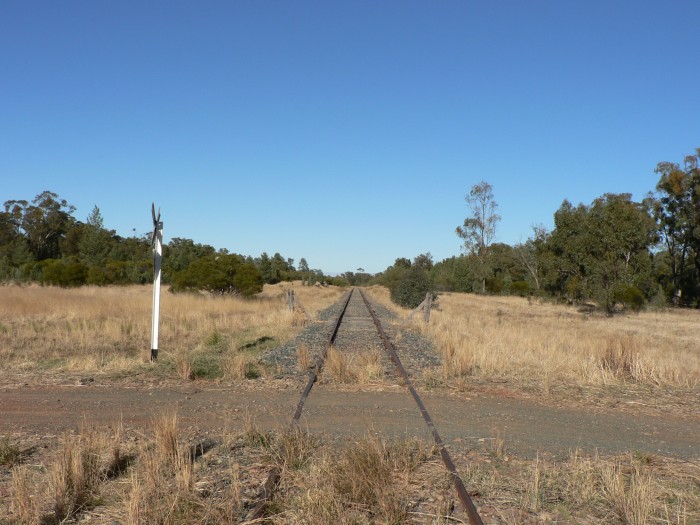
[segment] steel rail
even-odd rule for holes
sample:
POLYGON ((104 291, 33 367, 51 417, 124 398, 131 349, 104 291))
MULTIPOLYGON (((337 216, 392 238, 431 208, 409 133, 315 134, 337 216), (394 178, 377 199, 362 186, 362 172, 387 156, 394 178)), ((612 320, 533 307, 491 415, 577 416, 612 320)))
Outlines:
POLYGON ((362 298, 370 313, 379 334, 388 353, 398 372, 415 401, 433 437, 435 444, 439 448, 441 457, 445 466, 449 473, 458 496, 466 511, 471 525, 483 525, 481 518, 467 491, 465 486, 432 420, 400 360, 393 344, 385 332, 374 310, 362 290, 358 289, 362 298))
POLYGON ((353 288, 349 293, 343 305, 342 309, 335 322, 326 344, 323 349, 314 367, 310 372, 308 381, 306 386, 297 405, 292 421, 293 423, 297 423, 300 419, 304 404, 313 386, 316 382, 327 356, 329 350, 335 340, 339 328, 348 306, 351 297, 355 289, 353 288))
MULTIPOLYGON (((292 426, 298 424, 305 402, 318 378, 330 348, 334 342, 351 297, 355 289, 353 288, 348 294, 343 304, 341 311, 333 324, 333 328, 323 349, 313 368, 309 373, 309 378, 296 407, 294 415, 291 422, 292 426)), ((276 488, 280 481, 281 473, 279 468, 273 467, 269 472, 266 480, 258 494, 257 501, 253 508, 249 513, 246 520, 258 520, 264 517, 267 503, 272 497, 276 488)))

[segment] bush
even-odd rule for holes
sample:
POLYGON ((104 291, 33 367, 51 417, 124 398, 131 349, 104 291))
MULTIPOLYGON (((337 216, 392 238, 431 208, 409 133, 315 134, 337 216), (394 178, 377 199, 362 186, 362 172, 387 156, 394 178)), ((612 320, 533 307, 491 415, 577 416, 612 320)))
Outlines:
POLYGON ((616 303, 620 303, 633 311, 638 312, 645 306, 645 298, 643 293, 636 286, 627 284, 618 284, 613 291, 613 301, 616 303))
POLYGON ((530 284, 526 281, 513 281, 510 287, 510 295, 517 295, 521 297, 529 296, 530 290, 530 284))
POLYGON ((203 290, 218 294, 238 294, 248 297, 262 291, 263 281, 260 271, 251 263, 245 262, 243 258, 234 254, 223 254, 203 257, 194 261, 185 269, 175 274, 172 288, 174 292, 203 290))
POLYGON ((63 287, 73 287, 80 286, 86 283, 88 274, 88 267, 74 257, 62 259, 48 259, 40 262, 39 265, 41 269, 41 284, 55 285, 63 287))
POLYGON ((435 290, 428 273, 418 268, 411 268, 391 290, 391 298, 394 303, 407 308, 416 308, 424 300, 427 293, 435 290))

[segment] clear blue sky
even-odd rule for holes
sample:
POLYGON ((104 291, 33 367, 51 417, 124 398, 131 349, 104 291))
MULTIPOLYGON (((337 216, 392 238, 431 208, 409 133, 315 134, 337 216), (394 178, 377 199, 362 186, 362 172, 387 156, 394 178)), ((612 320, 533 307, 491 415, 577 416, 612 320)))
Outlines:
POLYGON ((700 2, 690 1, 348 1, 60 1, 3 0, 0 4, 0 200, 31 198, 45 189, 54 191, 77 207, 76 218, 84 220, 95 204, 101 209, 106 225, 124 236, 151 230, 150 203, 161 206, 166 238, 187 237, 241 254, 279 253, 332 273, 353 270, 381 271, 396 259, 430 251, 437 260, 460 253, 460 241, 453 231, 468 213, 463 196, 482 179, 492 183, 501 216, 496 241, 513 243, 527 239, 534 223, 552 227, 552 216, 563 200, 588 203, 605 192, 629 192, 639 200, 656 185, 655 165, 661 161, 679 161, 700 146, 700 43, 697 37, 700 2))

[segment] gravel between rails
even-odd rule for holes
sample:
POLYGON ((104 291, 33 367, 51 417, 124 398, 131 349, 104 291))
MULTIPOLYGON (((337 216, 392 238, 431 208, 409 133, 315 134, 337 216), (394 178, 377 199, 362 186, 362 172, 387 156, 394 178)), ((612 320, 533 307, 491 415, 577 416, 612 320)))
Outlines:
MULTIPOLYGON (((265 353, 261 358, 261 362, 275 371, 275 378, 290 377, 305 381, 307 376, 307 370, 300 370, 298 363, 299 348, 305 345, 309 352, 309 365, 314 366, 329 338, 333 323, 339 314, 347 294, 341 300, 318 314, 317 319, 310 322, 298 336, 289 342, 265 353)), ((397 376, 384 348, 370 315, 358 291, 354 291, 334 343, 334 348, 351 359, 364 352, 377 352, 385 372, 386 380, 395 381, 397 376)), ((393 312, 378 304, 372 302, 372 306, 388 336, 395 346, 400 359, 410 376, 417 379, 421 377, 424 370, 440 366, 441 362, 429 340, 401 326, 401 321, 393 312)))

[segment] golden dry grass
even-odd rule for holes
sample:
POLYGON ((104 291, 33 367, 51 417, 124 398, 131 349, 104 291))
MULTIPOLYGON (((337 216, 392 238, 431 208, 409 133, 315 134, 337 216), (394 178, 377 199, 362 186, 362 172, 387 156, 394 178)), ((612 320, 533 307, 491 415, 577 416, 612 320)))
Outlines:
MULTIPOLYGON (((44 367, 77 372, 125 372, 148 362, 150 353, 152 291, 150 286, 61 288, 32 286, 0 286, 0 369, 31 370, 44 367)), ((198 357, 213 350, 224 354, 261 339, 279 344, 288 340, 302 329, 298 314, 288 311, 285 300, 285 290, 293 286, 299 300, 311 317, 337 300, 344 291, 337 288, 302 287, 297 282, 265 287, 260 296, 250 300, 233 297, 215 297, 184 294, 175 295, 164 290, 161 297, 161 313, 159 345, 159 360, 171 362, 181 377, 190 377, 198 357)), ((232 363, 229 370, 237 370, 232 363)))
MULTIPOLYGON (((133 525, 158 523, 163 525, 248 523, 246 516, 271 465, 282 471, 282 481, 270 503, 268 523, 299 525, 398 523, 431 524, 459 523, 459 516, 448 515, 456 500, 447 476, 432 447, 416 439, 388 440, 373 434, 359 439, 325 441, 296 427, 273 434, 259 431, 253 415, 247 414, 244 428, 232 433, 210 433, 214 446, 198 459, 191 455, 192 436, 179 427, 177 415, 169 411, 153 418, 151 430, 118 431, 116 437, 85 423, 79 434, 65 436, 56 448, 12 468, 11 476, 0 476, 0 493, 8 496, 0 502, 0 523, 24 524, 57 523, 71 515, 80 523, 127 523, 133 525), (114 447, 127 452, 134 460, 115 476, 109 476, 114 447)), ((568 457, 557 459, 543 455, 527 461, 509 453, 504 442, 497 445, 470 445, 456 456, 458 470, 488 524, 576 523, 580 524, 615 523, 631 525, 697 523, 700 518, 700 466, 697 462, 672 460, 645 454, 599 455, 573 450, 568 457)))
MULTIPOLYGON (((552 384, 563 383, 582 385, 612 385, 631 384, 692 389, 700 386, 700 312, 693 310, 652 311, 608 317, 597 314, 583 313, 572 307, 516 297, 492 297, 469 294, 445 293, 439 296, 437 309, 433 310, 428 326, 415 316, 410 322, 412 327, 429 337, 443 357, 445 377, 472 376, 490 378, 504 378, 538 383, 547 391, 552 384)), ((407 311, 390 304, 388 293, 382 288, 371 289, 372 297, 398 312, 400 317, 406 317, 407 311)))

